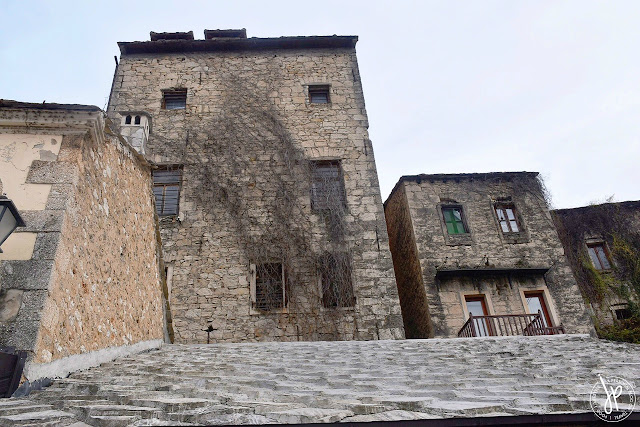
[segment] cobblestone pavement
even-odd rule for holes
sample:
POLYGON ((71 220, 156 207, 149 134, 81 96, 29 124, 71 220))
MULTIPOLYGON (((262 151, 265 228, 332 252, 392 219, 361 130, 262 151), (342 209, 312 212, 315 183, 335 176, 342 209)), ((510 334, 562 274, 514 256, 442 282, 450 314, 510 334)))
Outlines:
POLYGON ((638 386, 640 382, 640 346, 596 340, 582 334, 544 337, 511 337, 355 342, 314 342, 198 345, 166 345, 160 349, 117 360, 54 382, 52 386, 24 398, 0 400, 0 425, 62 425, 85 426, 236 424, 398 420, 575 412, 590 412, 589 394, 600 373, 624 378, 638 386))

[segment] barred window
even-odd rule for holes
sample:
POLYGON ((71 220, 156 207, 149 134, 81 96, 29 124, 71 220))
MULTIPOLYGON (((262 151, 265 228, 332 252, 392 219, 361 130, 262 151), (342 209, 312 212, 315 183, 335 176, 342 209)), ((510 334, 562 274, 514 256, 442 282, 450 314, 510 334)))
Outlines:
POLYGON ((339 161, 315 161, 311 163, 312 174, 311 195, 311 204, 313 210, 329 210, 339 208, 344 208, 346 205, 346 197, 342 173, 339 161))
POLYGON ((251 268, 253 287, 252 301, 254 309, 262 311, 271 311, 285 308, 287 304, 287 299, 285 275, 283 264, 278 262, 271 263, 252 264, 251 268))
POLYGON ((351 272, 350 257, 344 253, 328 253, 319 258, 319 272, 322 290, 322 303, 325 308, 346 307, 351 307, 355 306, 355 300, 351 278, 351 272))
POLYGON ((186 109, 187 89, 174 89, 172 90, 164 90, 163 95, 162 108, 168 110, 186 109))
POLYGON ((155 197, 156 211, 159 216, 164 216, 177 215, 178 213, 181 179, 181 168, 171 168, 169 169, 158 169, 153 171, 153 192, 155 197))

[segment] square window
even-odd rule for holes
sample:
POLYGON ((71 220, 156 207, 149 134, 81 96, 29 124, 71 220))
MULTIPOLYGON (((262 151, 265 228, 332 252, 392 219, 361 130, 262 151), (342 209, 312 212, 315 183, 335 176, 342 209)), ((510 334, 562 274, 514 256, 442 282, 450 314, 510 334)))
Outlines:
POLYGON ((285 283, 285 274, 282 262, 273 262, 271 263, 266 263, 251 265, 252 279, 254 285, 252 298, 253 308, 262 311, 272 311, 285 308, 287 304, 287 297, 285 283))
POLYGON ((319 269, 322 292, 322 303, 325 308, 350 307, 355 306, 355 299, 352 288, 350 257, 346 254, 327 253, 319 259, 319 269))
POLYGON ((520 228, 516 214, 515 206, 512 204, 495 204, 495 210, 499 224, 503 233, 515 233, 520 232, 520 228))
POLYGON ((604 243, 591 243, 587 245, 588 252, 592 262, 596 270, 607 270, 611 269, 611 264, 604 243))
POLYGON ((468 230, 465 223, 462 211, 462 207, 443 207, 442 210, 444 220, 447 230, 448 234, 452 235, 463 234, 467 234, 468 230))
POLYGON ((163 95, 162 108, 168 110, 173 110, 186 109, 187 89, 174 89, 172 90, 167 90, 163 91, 163 95))
POLYGON ((308 89, 309 95, 309 102, 316 104, 326 104, 330 103, 329 90, 329 85, 309 85, 308 89))
POLYGON ((159 216, 169 216, 178 214, 179 201, 181 182, 181 168, 168 168, 164 169, 152 170, 153 184, 153 191, 155 198, 156 211, 159 216))
POLYGON ((342 172, 339 161, 315 161, 310 163, 312 180, 311 187, 311 203, 312 209, 316 211, 325 210, 343 210, 346 205, 346 197, 342 172))

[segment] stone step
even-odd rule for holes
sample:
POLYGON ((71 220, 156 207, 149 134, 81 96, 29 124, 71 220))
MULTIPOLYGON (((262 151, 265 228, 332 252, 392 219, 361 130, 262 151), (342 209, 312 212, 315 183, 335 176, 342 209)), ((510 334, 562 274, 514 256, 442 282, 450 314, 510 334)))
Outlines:
POLYGON ((139 418, 151 418, 157 415, 161 412, 157 408, 127 405, 110 404, 100 405, 91 404, 87 406, 81 407, 82 411, 90 417, 95 416, 135 416, 139 418))
POLYGON ((26 412, 10 415, 0 416, 0 424, 5 425, 21 425, 51 423, 53 422, 61 424, 66 423, 71 423, 78 420, 72 413, 53 409, 48 409, 41 411, 38 410, 34 411, 26 412))
POLYGON ((24 404, 12 406, 6 406, 0 407, 0 417, 8 415, 12 415, 31 412, 45 411, 46 410, 53 409, 53 406, 49 404, 45 405, 30 403, 32 404, 24 404))
POLYGON ((133 415, 92 415, 88 417, 87 421, 90 425, 98 427, 118 427, 130 425, 141 419, 137 416, 133 415))

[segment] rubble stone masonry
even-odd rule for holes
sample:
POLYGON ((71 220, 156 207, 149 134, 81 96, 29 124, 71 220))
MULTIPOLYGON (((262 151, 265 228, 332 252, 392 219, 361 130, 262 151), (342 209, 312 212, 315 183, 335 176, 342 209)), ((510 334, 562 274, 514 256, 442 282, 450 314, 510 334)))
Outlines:
POLYGON ((181 168, 182 177, 178 215, 163 217, 160 224, 163 253, 171 288, 170 300, 176 343, 204 343, 207 339, 206 326, 211 324, 213 342, 361 339, 387 339, 404 337, 375 164, 354 47, 356 37, 310 38, 304 38, 133 42, 120 44, 122 54, 115 76, 108 114, 118 124, 125 112, 143 112, 150 116, 151 130, 145 156, 155 165, 181 168), (326 252, 346 253, 355 302, 352 307, 323 307, 318 260, 326 252), (312 161, 335 161, 340 167, 346 198, 344 213, 313 211, 310 199, 312 161), (266 262, 282 262, 286 270, 286 308, 261 312, 252 305, 252 265, 266 262), (186 109, 163 109, 163 89, 186 89, 186 109), (308 87, 315 84, 329 85, 329 102, 325 104, 310 103, 308 87))
POLYGON ((563 248, 553 223, 536 173, 490 173, 483 174, 421 175, 401 178, 385 205, 396 271, 413 271, 412 275, 397 285, 408 288, 400 291, 405 325, 414 322, 409 337, 455 337, 468 317, 465 296, 483 295, 489 315, 522 314, 528 312, 524 291, 539 291, 543 293, 552 323, 556 325, 563 324, 567 333, 593 333, 593 324, 574 278, 565 258, 563 248), (502 233, 495 209, 497 203, 506 203, 514 207, 518 217, 519 233, 502 233), (443 218, 442 207, 453 206, 461 209, 467 233, 454 235, 448 233, 443 218), (425 309, 416 302, 426 298, 430 318, 416 308, 425 309), (419 267, 407 267, 416 261, 402 254, 413 252, 419 262, 419 267), (403 292, 413 297, 406 300, 402 299, 403 292))
POLYGON ((0 261, 0 281, 2 293, 21 293, 14 316, 4 317, 0 323, 0 342, 31 352, 30 363, 46 363, 72 355, 163 338, 163 317, 154 214, 149 165, 134 150, 104 127, 101 111, 95 107, 51 105, 37 106, 5 102, 1 108, 2 180, 8 197, 14 197, 27 226, 16 231, 15 235, 35 235, 35 241, 31 257, 12 260, 12 252, 6 249, 4 261, 0 261), (18 166, 23 174, 10 172, 15 158, 30 158, 18 166), (40 207, 32 202, 44 194, 40 207), (8 191, 21 188, 24 193, 8 191))

